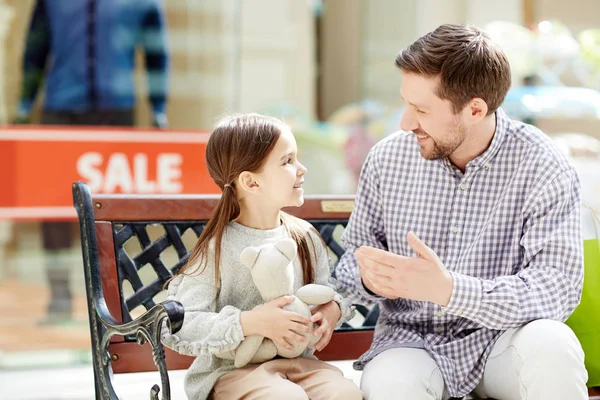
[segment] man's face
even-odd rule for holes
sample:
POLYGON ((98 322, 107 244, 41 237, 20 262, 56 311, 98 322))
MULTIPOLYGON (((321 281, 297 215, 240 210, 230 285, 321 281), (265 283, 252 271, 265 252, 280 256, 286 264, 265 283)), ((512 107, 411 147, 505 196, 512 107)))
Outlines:
POLYGON ((463 144, 467 132, 462 119, 462 113, 455 114, 450 101, 441 99, 434 93, 439 83, 439 78, 431 78, 412 73, 404 73, 401 88, 401 96, 407 104, 401 122, 401 130, 411 131, 415 134, 421 149, 421 153, 424 158, 430 160, 449 157, 463 144))

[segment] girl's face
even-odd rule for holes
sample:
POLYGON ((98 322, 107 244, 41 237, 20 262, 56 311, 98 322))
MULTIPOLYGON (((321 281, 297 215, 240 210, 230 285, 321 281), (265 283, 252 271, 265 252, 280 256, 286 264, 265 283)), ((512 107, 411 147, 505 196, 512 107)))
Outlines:
POLYGON ((304 191, 302 187, 304 180, 304 176, 307 170, 298 160, 296 142, 294 136, 291 131, 287 129, 283 129, 275 146, 268 156, 261 171, 254 174, 255 180, 258 185, 257 197, 264 204, 270 204, 279 209, 292 206, 301 206, 304 202, 304 191))

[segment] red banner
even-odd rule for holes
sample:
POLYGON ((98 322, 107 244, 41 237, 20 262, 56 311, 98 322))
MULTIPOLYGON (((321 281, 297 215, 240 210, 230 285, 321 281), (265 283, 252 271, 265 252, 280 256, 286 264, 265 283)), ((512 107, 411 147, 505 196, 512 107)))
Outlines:
POLYGON ((0 219, 71 219, 76 216, 72 203, 71 186, 74 181, 86 181, 93 193, 172 194, 219 193, 217 186, 211 180, 205 165, 205 149, 209 134, 202 132, 188 132, 105 128, 37 127, 0 127, 0 219))

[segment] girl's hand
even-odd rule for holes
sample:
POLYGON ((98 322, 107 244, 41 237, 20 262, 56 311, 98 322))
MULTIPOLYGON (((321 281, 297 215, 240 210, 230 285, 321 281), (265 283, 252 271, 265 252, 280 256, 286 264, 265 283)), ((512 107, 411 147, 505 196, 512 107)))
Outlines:
POLYGON ((303 342, 307 338, 297 333, 310 333, 309 325, 310 319, 299 314, 281 308, 294 301, 295 296, 282 296, 251 311, 242 312, 241 317, 241 322, 245 337, 246 336, 257 334, 268 338, 280 346, 289 350, 293 350, 293 346, 289 343, 298 342, 303 342))
POLYGON ((311 312, 313 314, 310 321, 316 324, 319 327, 313 332, 313 336, 317 337, 322 335, 319 341, 314 346, 315 350, 320 351, 324 349, 331 339, 333 332, 338 321, 341 316, 341 311, 337 303, 333 301, 328 302, 328 303, 314 307, 311 312))

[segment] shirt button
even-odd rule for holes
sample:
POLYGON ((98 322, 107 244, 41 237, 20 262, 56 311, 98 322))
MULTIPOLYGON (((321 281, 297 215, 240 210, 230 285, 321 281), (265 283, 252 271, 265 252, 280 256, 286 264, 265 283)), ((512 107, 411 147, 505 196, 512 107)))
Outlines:
POLYGON ((491 168, 491 164, 489 163, 485 163, 484 166, 485 169, 489 169, 491 168))
POLYGON ((451 230, 453 233, 458 233, 459 229, 459 228, 455 226, 456 227, 452 227, 451 230))
POLYGON ((442 310, 440 310, 436 312, 436 316, 441 317, 445 315, 445 312, 442 310))
POLYGON ((465 190, 467 187, 468 186, 464 183, 460 184, 459 186, 461 190, 465 190))
POLYGON ((440 333, 444 332, 444 328, 442 326, 438 326, 434 328, 434 330, 436 333, 440 333))

